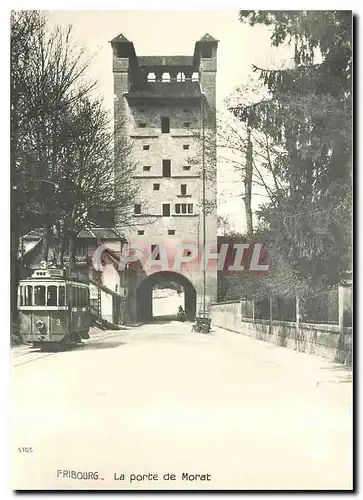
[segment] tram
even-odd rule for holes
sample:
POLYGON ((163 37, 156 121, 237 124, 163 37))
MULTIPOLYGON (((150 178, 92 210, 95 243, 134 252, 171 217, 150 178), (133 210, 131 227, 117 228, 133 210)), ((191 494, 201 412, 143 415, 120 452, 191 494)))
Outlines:
POLYGON ((40 347, 44 350, 52 350, 77 344, 83 339, 89 338, 90 319, 89 302, 89 285, 73 277, 66 277, 66 271, 59 269, 45 269, 34 270, 33 276, 20 280, 18 290, 18 306, 20 325, 20 334, 24 342, 32 343, 34 347, 40 347))

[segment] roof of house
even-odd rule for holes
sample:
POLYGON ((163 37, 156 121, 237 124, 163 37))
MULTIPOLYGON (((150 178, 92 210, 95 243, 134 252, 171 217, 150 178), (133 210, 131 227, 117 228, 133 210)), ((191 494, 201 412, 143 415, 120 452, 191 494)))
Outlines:
POLYGON ((34 229, 24 236, 23 235, 23 240, 37 241, 43 237, 43 230, 41 229, 34 229))
POLYGON ((199 82, 192 82, 149 82, 142 88, 135 88, 131 87, 127 96, 135 98, 143 97, 162 98, 198 98, 202 95, 199 82))
MULTIPOLYGON (((87 238, 114 239, 118 240, 124 236, 119 233, 113 228, 103 228, 96 227, 88 229, 83 229, 78 233, 77 238, 87 238)), ((37 229, 30 231, 27 235, 23 236, 23 240, 34 241, 40 241, 43 237, 43 229, 37 229)))
POLYGON ((118 233, 115 229, 111 228, 103 228, 96 227, 92 228, 87 228, 83 229, 78 233, 77 237, 80 238, 85 238, 90 239, 95 238, 104 239, 114 239, 118 240, 123 237, 122 235, 118 233))

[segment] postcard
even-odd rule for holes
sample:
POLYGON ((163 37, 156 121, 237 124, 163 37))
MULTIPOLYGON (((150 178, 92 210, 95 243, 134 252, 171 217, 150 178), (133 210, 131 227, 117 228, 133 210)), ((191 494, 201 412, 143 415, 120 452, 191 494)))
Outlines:
POLYGON ((348 491, 353 489, 352 294, 352 47, 353 16, 351 11, 202 10, 39 11, 18 9, 11 12, 11 306, 12 490, 227 491, 348 491))

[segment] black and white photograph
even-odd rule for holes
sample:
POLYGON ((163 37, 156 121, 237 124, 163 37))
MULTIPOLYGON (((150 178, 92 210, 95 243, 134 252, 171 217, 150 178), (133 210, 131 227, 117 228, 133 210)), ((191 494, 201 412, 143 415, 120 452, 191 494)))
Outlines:
POLYGON ((6 291, 10 308, 10 350, 11 491, 91 491, 202 492, 350 491, 354 490, 353 375, 353 14, 352 10, 242 10, 235 8, 134 9, 121 3, 118 10, 92 10, 8 10, 10 61, 10 287, 6 291))

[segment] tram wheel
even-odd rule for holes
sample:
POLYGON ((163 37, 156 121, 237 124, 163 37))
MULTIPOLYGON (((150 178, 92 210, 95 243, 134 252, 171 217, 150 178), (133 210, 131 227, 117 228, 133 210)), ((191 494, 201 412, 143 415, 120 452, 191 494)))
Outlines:
POLYGON ((46 352, 56 352, 61 349, 61 343, 59 342, 51 342, 44 344, 40 345, 41 351, 46 352))

